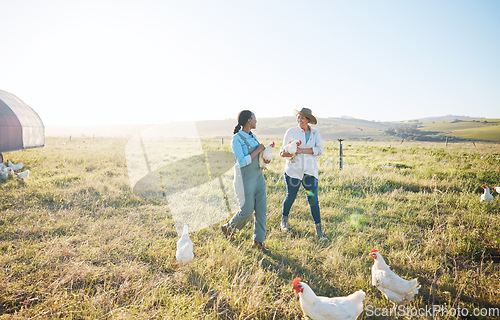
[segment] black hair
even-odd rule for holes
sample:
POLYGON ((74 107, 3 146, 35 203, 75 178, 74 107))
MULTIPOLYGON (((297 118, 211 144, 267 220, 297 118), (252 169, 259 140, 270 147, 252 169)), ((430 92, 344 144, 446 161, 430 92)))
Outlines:
POLYGON ((235 127, 233 133, 234 134, 241 130, 241 129, 247 122, 252 116, 253 114, 251 111, 247 110, 243 110, 239 112, 238 117, 238 123, 235 127))

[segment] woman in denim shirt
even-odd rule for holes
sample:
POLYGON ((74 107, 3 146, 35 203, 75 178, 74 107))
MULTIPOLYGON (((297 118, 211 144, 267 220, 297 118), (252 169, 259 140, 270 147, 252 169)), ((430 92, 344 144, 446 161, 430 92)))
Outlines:
POLYGON ((220 227, 226 236, 234 240, 234 234, 241 230, 251 218, 255 211, 253 243, 253 246, 265 253, 270 252, 263 244, 266 235, 267 213, 267 208, 266 185, 262 170, 259 166, 258 155, 265 149, 264 145, 260 144, 251 130, 256 128, 257 121, 255 116, 250 110, 242 110, 238 116, 238 123, 234 130, 231 145, 236 160, 235 167, 235 188, 236 192, 239 196, 240 208, 239 212, 234 215, 229 222, 220 227), (240 173, 241 177, 242 187, 238 188, 238 176, 240 173))

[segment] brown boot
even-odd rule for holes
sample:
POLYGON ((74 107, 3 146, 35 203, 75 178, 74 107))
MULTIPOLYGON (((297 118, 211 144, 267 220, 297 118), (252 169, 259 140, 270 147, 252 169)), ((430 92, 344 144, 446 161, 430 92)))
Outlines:
POLYGON ((262 242, 258 242, 254 240, 252 247, 253 245, 253 247, 258 249, 262 251, 262 252, 268 254, 266 253, 270 253, 270 250, 265 247, 262 242))
POLYGON ((222 225, 221 228, 222 231, 226 237, 230 239, 230 241, 234 241, 235 239, 235 234, 230 231, 229 230, 226 225, 222 225))

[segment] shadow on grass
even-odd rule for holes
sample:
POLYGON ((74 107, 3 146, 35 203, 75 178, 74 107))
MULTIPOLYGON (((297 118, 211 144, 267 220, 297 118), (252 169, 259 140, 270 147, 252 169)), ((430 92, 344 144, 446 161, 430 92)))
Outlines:
POLYGON ((137 182, 133 188, 133 193, 144 198, 163 198, 169 195, 201 185, 213 179, 221 176, 229 170, 234 164, 234 157, 231 152, 219 151, 207 151, 206 154, 201 154, 177 161, 152 172, 145 176, 137 182))

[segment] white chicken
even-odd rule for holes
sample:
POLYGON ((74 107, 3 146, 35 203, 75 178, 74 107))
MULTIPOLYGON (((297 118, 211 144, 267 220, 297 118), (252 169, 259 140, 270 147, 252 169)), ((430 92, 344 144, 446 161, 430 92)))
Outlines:
POLYGON ((194 258, 193 247, 192 241, 190 239, 187 225, 184 225, 183 230, 183 232, 177 243, 176 260, 181 264, 186 264, 188 263, 194 258))
POLYGON ((496 192, 500 194, 500 187, 495 187, 493 188, 497 191, 496 192))
POLYGON ((293 288, 299 296, 301 308, 305 315, 314 320, 320 320, 355 319, 363 312, 363 303, 366 295, 364 291, 359 290, 349 296, 341 297, 327 297, 317 296, 311 288, 299 278, 295 278, 293 282, 293 288))
POLYGON ((18 171, 22 169, 23 165, 23 162, 22 162, 15 164, 10 161, 11 160, 8 160, 7 165, 7 166, 12 168, 14 171, 18 171))
POLYGON ((8 177, 7 172, 3 169, 0 168, 0 180, 6 180, 8 177))
POLYGON ((491 195, 489 187, 485 184, 483 184, 482 187, 484 189, 484 193, 481 196, 481 202, 485 201, 488 202, 493 200, 493 196, 491 195))
POLYGON ((283 149, 284 151, 294 155, 296 154, 298 146, 299 146, 303 143, 302 142, 301 140, 294 140, 292 141, 283 147, 283 149))
POLYGON ((416 278, 411 280, 406 280, 400 277, 390 269, 381 255, 376 249, 371 250, 369 255, 374 259, 374 263, 372 267, 372 285, 376 286, 383 294, 387 299, 397 305, 404 305, 411 301, 421 287, 416 278))
POLYGON ((275 143, 273 142, 272 141, 259 155, 259 167, 263 169, 267 169, 267 164, 264 162, 267 161, 271 161, 273 157, 275 143))
POLYGON ((6 168, 0 169, 0 179, 5 180, 10 176, 8 175, 14 175, 14 171, 13 169, 9 167, 4 167, 6 168))
POLYGON ((29 170, 27 170, 23 172, 16 172, 15 175, 20 179, 24 179, 28 178, 29 174, 29 170))

